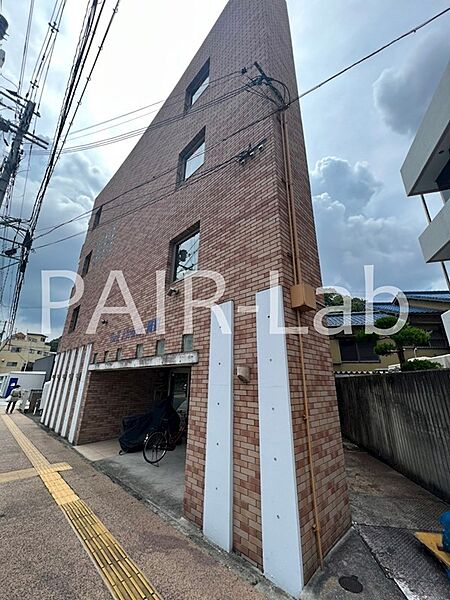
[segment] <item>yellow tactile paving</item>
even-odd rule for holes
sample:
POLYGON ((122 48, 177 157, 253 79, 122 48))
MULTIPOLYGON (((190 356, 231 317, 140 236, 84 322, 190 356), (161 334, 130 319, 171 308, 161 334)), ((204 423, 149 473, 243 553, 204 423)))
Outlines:
POLYGON ((66 464, 52 465, 26 437, 10 417, 2 416, 4 422, 34 468, 26 471, 35 471, 67 518, 70 524, 103 578, 113 597, 119 600, 162 600, 161 597, 139 569, 127 555, 121 546, 104 525, 58 473, 56 468, 66 464))
MULTIPOLYGON (((32 468, 0 473, 0 484, 5 483, 26 479, 42 475, 33 467, 32 468)), ((47 468, 48 472, 59 472, 73 469, 72 467, 66 463, 57 463, 47 468)), ((47 470, 44 467, 43 471, 47 470)))

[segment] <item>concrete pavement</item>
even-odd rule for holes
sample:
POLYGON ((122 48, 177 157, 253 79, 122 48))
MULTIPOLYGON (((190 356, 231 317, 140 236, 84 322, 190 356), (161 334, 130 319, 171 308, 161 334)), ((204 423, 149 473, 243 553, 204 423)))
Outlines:
MULTIPOLYGON (((157 485, 141 485, 142 474, 134 463, 128 475, 127 464, 134 456, 107 459, 111 477, 123 484, 118 485, 102 472, 105 468, 105 457, 93 454, 96 463, 90 464, 85 458, 25 417, 16 413, 12 420, 49 464, 60 470, 58 476, 84 502, 164 600, 235 600, 287 599, 286 595, 270 586, 258 572, 239 558, 222 553, 205 542, 199 531, 172 510, 163 511, 163 519, 153 504, 161 500, 157 485), (151 503, 154 509, 127 492, 122 485, 151 503)), ((305 600, 349 600, 355 594, 343 588, 353 586, 363 600, 443 600, 450 597, 450 585, 442 568, 414 538, 413 532, 420 529, 438 531, 437 517, 447 508, 445 504, 392 469, 350 444, 346 444, 346 460, 354 527, 327 558, 324 571, 315 575, 302 594, 305 600)), ((38 475, 4 421, 0 418, 0 529, 2 565, 0 572, 0 600, 49 599, 99 600, 112 597, 88 553, 38 475)))
MULTIPOLYGON (((214 559, 174 528, 104 475, 99 473, 79 455, 47 434, 29 419, 19 414, 14 414, 13 421, 49 463, 69 463, 73 470, 61 472, 61 477, 97 516, 162 597, 166 600, 206 599, 221 600, 225 599, 262 600, 265 596, 237 574, 214 559)), ((0 572, 0 596, 1 600, 50 599, 102 600, 112 597, 82 544, 38 476, 27 479, 0 484, 0 536, 2 540, 2 568, 0 572)), ((4 423, 0 419, 0 472, 29 468, 31 464, 4 423)))

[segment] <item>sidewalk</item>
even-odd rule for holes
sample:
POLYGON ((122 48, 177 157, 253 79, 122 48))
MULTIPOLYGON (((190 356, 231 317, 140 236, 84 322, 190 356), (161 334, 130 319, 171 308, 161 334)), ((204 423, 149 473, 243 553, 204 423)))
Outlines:
MULTIPOLYGON (((168 520, 155 513, 148 504, 136 499, 67 445, 48 434, 30 419, 16 412, 9 422, 0 417, 0 536, 2 540, 2 568, 0 574, 0 597, 9 600, 62 600, 100 600, 118 596, 112 596, 89 554, 66 519, 62 505, 74 498, 94 514, 90 522, 95 529, 104 526, 106 536, 113 536, 128 559, 135 564, 140 574, 163 600, 282 600, 288 597, 270 586, 259 572, 237 557, 222 553, 206 543, 197 529, 183 519, 168 520), (14 427, 23 434, 23 440, 31 442, 32 448, 21 448, 14 434, 14 427)), ((445 600, 450 597, 450 584, 441 565, 414 539, 415 530, 439 531, 437 519, 446 508, 444 503, 398 473, 354 446, 346 444, 346 460, 354 527, 326 559, 324 571, 316 574, 301 595, 304 600, 347 600, 356 596, 339 585, 344 576, 362 587, 358 596, 362 600, 445 600)))
MULTIPOLYGON (((274 595, 268 587, 263 595, 259 588, 264 586, 258 577, 249 575, 250 570, 242 573, 248 581, 207 553, 108 478, 94 469, 85 459, 38 427, 34 422, 20 414, 14 414, 12 422, 16 424, 39 453, 43 454, 49 463, 68 463, 73 469, 58 473, 119 543, 129 558, 164 600, 222 600, 226 599, 261 600, 274 595)), ((0 473, 23 471, 19 475, 27 478, 0 484, 0 536, 2 540, 2 568, 0 574, 0 597, 9 600, 106 600, 112 597, 90 556, 65 518, 63 512, 44 486, 40 476, 29 476, 31 463, 7 426, 2 415, 0 419, 0 473)))

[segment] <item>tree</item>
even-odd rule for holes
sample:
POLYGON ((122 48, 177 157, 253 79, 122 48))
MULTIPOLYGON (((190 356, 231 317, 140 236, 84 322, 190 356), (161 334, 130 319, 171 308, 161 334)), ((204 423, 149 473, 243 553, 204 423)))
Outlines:
POLYGON ((49 342, 50 344, 50 351, 53 352, 57 352, 60 340, 61 340, 61 337, 53 339, 49 342))
MULTIPOLYGON (((344 302, 343 296, 339 294, 332 292, 328 292, 324 294, 325 304, 327 306, 343 306, 344 302)), ((365 311, 366 301, 363 299, 356 297, 355 298, 351 298, 352 312, 361 312, 365 311)))
MULTIPOLYGON (((405 349, 408 347, 426 346, 429 342, 431 335, 430 333, 420 328, 405 324, 403 328, 398 332, 394 334, 385 336, 374 333, 369 335, 361 331, 357 336, 358 339, 372 339, 376 344, 374 348, 375 355, 384 356, 397 354, 401 366, 406 363, 405 349)), ((394 316, 386 316, 378 319, 375 324, 378 329, 392 329, 396 324, 398 319, 394 316)))

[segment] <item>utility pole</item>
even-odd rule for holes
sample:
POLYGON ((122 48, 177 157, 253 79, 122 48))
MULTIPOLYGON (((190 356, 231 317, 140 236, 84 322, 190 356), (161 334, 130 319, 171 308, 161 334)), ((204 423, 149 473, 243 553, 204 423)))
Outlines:
MULTIPOLYGON (((16 173, 20 159, 20 152, 24 138, 28 133, 36 106, 35 102, 27 101, 18 126, 16 130, 14 139, 8 156, 3 163, 0 176, 0 209, 2 205, 12 176, 16 173)), ((4 130, 5 126, 10 130, 11 126, 8 121, 0 120, 0 129, 4 130)))

